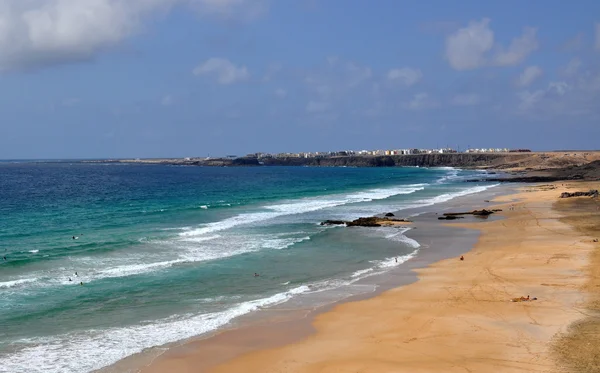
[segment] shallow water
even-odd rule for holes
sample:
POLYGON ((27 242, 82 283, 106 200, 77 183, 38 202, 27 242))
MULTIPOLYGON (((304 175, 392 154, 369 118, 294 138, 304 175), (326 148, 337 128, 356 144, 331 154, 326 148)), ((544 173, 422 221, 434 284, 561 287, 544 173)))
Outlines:
POLYGON ((297 167, 218 168, 68 163, 0 164, 0 248, 8 258, 0 266, 0 372, 83 372, 97 369, 149 347, 165 344, 213 330, 248 312, 315 293, 332 291, 398 266, 418 253, 420 243, 405 236, 406 228, 351 229, 319 226, 324 219, 349 219, 396 210, 415 213, 460 196, 484 190, 492 185, 461 182, 475 172, 451 169, 395 168, 319 168, 297 167))

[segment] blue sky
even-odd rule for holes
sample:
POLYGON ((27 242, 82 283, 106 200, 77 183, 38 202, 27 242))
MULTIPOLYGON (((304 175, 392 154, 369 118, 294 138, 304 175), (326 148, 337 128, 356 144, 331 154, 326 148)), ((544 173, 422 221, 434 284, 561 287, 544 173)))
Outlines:
POLYGON ((295 0, 0 0, 0 159, 45 158, 174 157, 293 151, 353 150, 417 147, 525 147, 537 150, 568 149, 598 149, 600 134, 600 1, 507 1, 295 0))

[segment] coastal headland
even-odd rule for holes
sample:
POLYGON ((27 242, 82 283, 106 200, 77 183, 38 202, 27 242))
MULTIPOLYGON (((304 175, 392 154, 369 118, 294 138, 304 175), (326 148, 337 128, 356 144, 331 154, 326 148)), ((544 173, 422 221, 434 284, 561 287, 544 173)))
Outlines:
POLYGON ((600 180, 600 151, 557 151, 553 152, 508 153, 469 153, 423 154, 379 156, 363 155, 341 156, 331 156, 315 158, 287 157, 258 158, 254 157, 222 158, 181 158, 96 160, 87 162, 101 162, 174 165, 182 166, 225 167, 293 166, 334 167, 453 167, 469 169, 480 169, 503 173, 502 177, 494 180, 501 181, 524 182, 545 182, 561 180, 600 180))
POLYGON ((453 257, 417 270, 418 282, 392 289, 372 298, 343 303, 312 318, 310 328, 270 328, 265 325, 238 331, 234 343, 225 336, 211 344, 193 345, 165 354, 143 369, 144 373, 163 372, 300 372, 304 373, 357 372, 556 372, 564 371, 597 372, 600 343, 600 275, 600 243, 600 201, 592 196, 560 197, 562 193, 598 189, 600 182, 565 182, 544 185, 532 184, 519 187, 518 193, 497 197, 491 203, 502 218, 446 224, 452 227, 478 230, 482 233, 475 247, 464 255, 464 261, 453 257), (205 348, 228 358, 212 366, 203 365, 205 348), (256 344, 270 347, 256 349, 256 344), (249 344, 240 350, 240 344, 249 344))

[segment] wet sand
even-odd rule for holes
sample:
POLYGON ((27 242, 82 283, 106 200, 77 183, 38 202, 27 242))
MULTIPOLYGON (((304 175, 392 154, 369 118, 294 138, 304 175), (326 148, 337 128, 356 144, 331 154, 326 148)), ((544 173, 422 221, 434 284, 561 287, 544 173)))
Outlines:
MULTIPOLYGON (((557 346, 577 338, 572 326, 588 312, 593 297, 590 292, 590 264, 592 249, 599 246, 578 227, 577 219, 568 222, 565 211, 553 208, 559 194, 576 184, 579 191, 589 188, 590 184, 570 183, 563 186, 559 182, 556 188, 525 186, 520 194, 496 198, 506 218, 477 223, 451 223, 452 226, 480 229, 483 233, 474 249, 465 255, 465 260, 447 259, 417 271, 419 282, 387 291, 373 298, 339 304, 327 312, 318 314, 307 327, 287 321, 238 330, 235 339, 228 339, 224 332, 221 341, 212 337, 212 348, 191 344, 175 353, 165 354, 148 367, 143 372, 274 372, 466 372, 506 372, 557 371, 570 362, 557 352, 557 346), (529 302, 510 302, 512 298, 529 295, 539 299, 529 302), (204 363, 209 355, 217 365, 209 369, 204 363), (252 347, 258 344, 265 344, 259 351, 252 347)), ((571 355, 567 346, 566 355, 571 355)))

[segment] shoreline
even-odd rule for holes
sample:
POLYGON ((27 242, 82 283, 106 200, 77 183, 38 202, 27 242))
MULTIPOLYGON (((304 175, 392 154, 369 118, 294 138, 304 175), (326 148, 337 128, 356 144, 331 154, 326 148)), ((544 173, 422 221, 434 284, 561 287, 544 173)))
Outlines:
MULTIPOLYGON (((188 353, 192 350, 204 349, 208 353, 202 355, 202 366, 207 367, 224 359, 215 359, 215 354, 211 346, 215 344, 236 345, 241 341, 248 341, 251 334, 270 335, 267 340, 259 343, 255 340, 251 343, 253 350, 259 347, 273 347, 284 342, 292 342, 310 335, 313 331, 311 323, 315 317, 330 310, 340 304, 373 298, 388 290, 417 281, 416 268, 422 268, 440 260, 464 254, 475 244, 479 234, 477 230, 451 227, 437 220, 437 212, 472 210, 493 205, 484 201, 498 195, 504 195, 511 192, 514 186, 510 186, 499 186, 456 198, 436 205, 401 210, 397 215, 411 216, 417 215, 414 221, 408 225, 411 229, 404 234, 409 238, 416 240, 422 245, 418 255, 390 271, 385 273, 368 277, 360 280, 360 284, 372 288, 372 290, 340 299, 333 299, 315 307, 303 308, 290 301, 283 304, 239 317, 227 326, 196 337, 147 350, 141 353, 130 356, 112 365, 95 371, 99 373, 130 372, 138 371, 142 366, 141 372, 147 372, 147 365, 154 366, 166 357, 188 353), (282 325, 286 326, 282 329, 295 331, 278 337, 276 329, 282 325), (276 344, 270 344, 272 339, 276 344)), ((249 351, 244 343, 236 347, 237 351, 220 352, 216 354, 233 357, 249 351)), ((470 216, 466 220, 480 223, 480 218, 470 216)), ((495 220, 499 217, 491 216, 487 220, 495 220)), ((198 368, 199 361, 193 365, 198 368)))
MULTIPOLYGON (((434 270, 447 270, 448 266, 453 267, 457 260, 446 259, 438 261, 425 268, 417 269, 416 271, 419 277, 419 281, 413 282, 408 285, 381 292, 367 299, 361 299, 357 300, 347 299, 339 303, 332 305, 330 308, 316 314, 313 322, 307 322, 316 329, 316 333, 305 333, 307 328, 303 329, 298 332, 297 330, 289 334, 295 334, 299 337, 292 340, 278 340, 282 343, 272 343, 279 347, 271 346, 259 346, 259 349, 253 348, 250 349, 252 338, 240 339, 239 337, 244 335, 242 329, 238 329, 238 334, 237 338, 241 343, 242 349, 232 355, 232 349, 227 347, 227 343, 231 343, 232 339, 228 342, 225 336, 226 331, 203 341, 213 340, 213 346, 217 338, 221 337, 225 345, 220 345, 219 350, 222 355, 227 362, 223 364, 216 366, 214 372, 233 372, 243 365, 247 371, 248 366, 256 367, 260 371, 264 371, 265 367, 270 367, 281 366, 281 364, 277 365, 281 356, 299 356, 305 358, 310 355, 302 354, 310 349, 310 345, 314 346, 319 340, 319 336, 324 336, 327 334, 330 338, 332 333, 328 333, 329 330, 338 326, 339 322, 332 320, 335 314, 339 318, 349 309, 360 308, 363 314, 369 313, 367 309, 373 309, 374 303, 386 303, 386 299, 397 297, 398 293, 407 292, 407 289, 418 287, 424 288, 428 282, 431 282, 434 270), (291 342, 295 342, 294 348, 289 347, 291 342), (372 307, 366 307, 366 305, 370 303, 372 307), (243 347, 246 347, 244 351, 243 347)), ((516 305, 508 303, 508 307, 517 306, 512 309, 502 310, 508 312, 518 312, 513 316, 517 316, 522 319, 524 316, 530 320, 536 320, 538 310, 536 306, 542 305, 547 313, 549 307, 555 310, 562 310, 561 316, 562 320, 559 327, 545 327, 553 330, 552 334, 545 330, 546 333, 541 333, 544 337, 543 338, 546 342, 558 332, 563 331, 566 326, 577 319, 581 315, 574 311, 571 313, 564 311, 566 306, 558 304, 560 301, 551 301, 552 297, 549 296, 548 288, 555 289, 551 284, 547 286, 543 284, 535 286, 529 285, 523 289, 522 293, 505 294, 502 300, 498 299, 497 295, 491 299, 485 300, 485 302, 496 303, 496 307, 500 307, 500 303, 505 303, 501 308, 507 308, 507 298, 513 298, 508 295, 520 296, 526 293, 532 293, 536 296, 540 296, 538 301, 525 303, 516 305), (536 315, 532 316, 534 312, 536 315)), ((193 357, 198 357, 200 345, 202 341, 198 342, 192 342, 171 350, 154 361, 155 362, 141 371, 143 372, 176 371, 180 372, 191 371, 188 364, 194 362, 199 362, 193 357), (196 343, 200 344, 194 345, 196 343)), ((486 229, 489 236, 491 230, 486 228, 487 224, 493 224, 495 229, 502 229, 503 224, 506 224, 517 215, 523 217, 523 211, 518 209, 516 211, 512 210, 511 212, 501 213, 506 219, 491 221, 484 223, 486 226, 479 224, 470 224, 466 222, 445 224, 446 226, 461 227, 471 229, 480 229, 483 233, 474 249, 468 252, 467 259, 464 263, 469 263, 471 256, 485 255, 480 246, 487 242, 489 246, 495 246, 486 241, 486 229)), ((496 198, 494 202, 513 204, 521 206, 534 203, 530 201, 532 194, 527 195, 526 191, 518 194, 511 194, 496 198), (512 202, 516 199, 523 200, 519 202, 512 202)), ((559 296, 559 299, 563 299, 568 298, 569 306, 582 302, 582 295, 577 291, 571 290, 565 290, 564 287, 557 287, 557 292, 568 292, 559 296)), ((268 326, 261 325, 257 325, 253 331, 251 326, 245 337, 251 337, 253 333, 273 339, 273 335, 266 333, 268 326)), ((556 198, 560 191, 560 188, 557 189, 544 191, 537 191, 533 194, 543 193, 550 194, 556 198)), ((314 370, 307 369, 303 369, 303 364, 298 363, 294 365, 294 371, 310 372, 314 370)), ((586 259, 577 258, 577 266, 581 272, 584 268, 586 259)), ((559 228, 572 235, 574 230, 564 225, 559 228)), ((545 210, 545 214, 552 213, 551 209, 546 200, 545 210)), ((573 275, 572 270, 562 269, 569 271, 570 276, 579 278, 581 280, 580 275, 573 275)), ((553 367, 552 362, 548 363, 546 355, 546 369, 553 367)), ((525 333, 532 328, 522 324, 525 333)), ((535 186, 526 186, 521 189, 535 189, 535 186)), ((506 347, 505 350, 518 349, 518 347, 506 347)), ((536 325, 544 325, 535 321, 533 329, 536 329, 536 325)), ((271 324, 272 329, 278 329, 276 324, 271 324)), ((536 356, 541 356, 542 352, 536 351, 536 356)), ((203 371, 198 369, 197 365, 193 365, 196 369, 193 371, 203 371)), ((551 262, 554 263, 561 263, 560 259, 551 262)), ((545 315, 539 315, 540 319, 545 319, 545 315)), ((514 366, 514 370, 525 369, 514 366)), ((536 330, 534 334, 539 334, 541 330, 536 330)), ((335 351, 330 351, 335 355, 340 355, 335 351)), ((411 369, 419 369, 418 364, 411 369)), ((539 350, 539 341, 535 341, 539 350)), ((533 263, 539 259, 536 257, 533 261, 533 263)), ((404 343, 413 343, 410 340, 404 343)), ((314 353, 319 356, 318 350, 314 353)), ((480 367, 485 368, 485 363, 480 367)), ((486 320, 478 320, 483 323, 486 320)), ((503 330, 497 330, 500 334, 503 330)), ((335 343, 341 343, 337 339, 335 343)), ((434 369, 432 366, 426 369, 434 369)), ((473 349, 478 347, 474 344, 473 349)), ((216 353, 213 348, 212 354, 216 353)), ((538 329, 545 329, 542 327, 538 327, 538 329)), ((410 315, 407 317, 417 317, 410 315)), ((523 324, 523 319, 519 321, 523 324)), ((296 323, 296 328, 300 323, 296 323)), ((499 352, 503 348, 498 348, 499 352)), ((307 360, 306 365, 310 365, 307 360)), ((409 370, 413 372, 419 370, 409 370)), ((520 271, 525 268, 519 268, 520 271)), ((293 325, 284 325, 288 327, 293 325)), ((352 330, 357 328, 348 328, 352 330)), ((517 255, 525 255, 521 253, 517 255)), ((306 320, 311 319, 305 317, 306 320)), ((351 319, 348 323, 352 323, 351 319)), ((341 334, 339 330, 337 334, 341 334)), ((345 336, 348 338, 353 336, 345 336)), ((364 341, 360 342, 364 345, 364 341)), ((494 203, 495 208, 497 203, 494 203)), ((538 256, 542 254, 537 253, 538 256)), ((505 284, 502 286, 509 286, 505 284)), ((412 296, 415 295, 413 291, 412 296)), ((368 365, 372 367, 375 365, 368 365)))

